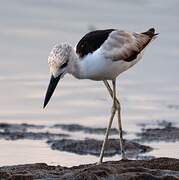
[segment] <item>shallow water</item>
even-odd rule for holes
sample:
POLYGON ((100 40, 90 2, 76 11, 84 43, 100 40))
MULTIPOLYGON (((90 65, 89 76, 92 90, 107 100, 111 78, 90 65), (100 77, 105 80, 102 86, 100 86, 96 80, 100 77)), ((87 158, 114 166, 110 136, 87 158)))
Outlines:
MULTIPOLYGON (((1 101, 0 106, 0 122, 45 124, 50 125, 58 123, 77 123, 94 127, 105 127, 110 113, 111 101, 104 86, 101 82, 96 82, 88 80, 78 80, 70 76, 66 76, 60 83, 52 99, 47 108, 43 111, 42 107, 44 96, 49 80, 49 74, 47 64, 47 57, 53 45, 59 43, 66 41, 75 46, 81 37, 92 27, 101 28, 119 28, 134 31, 144 31, 151 27, 155 27, 160 34, 159 38, 152 43, 147 49, 143 58, 137 65, 121 75, 118 79, 118 94, 120 98, 122 106, 122 113, 124 130, 133 133, 139 131, 140 127, 136 125, 142 123, 152 124, 159 120, 164 120, 173 122, 178 126, 179 108, 179 73, 178 69, 179 65, 179 26, 178 22, 179 12, 178 10, 179 2, 176 0, 165 2, 161 0, 131 1, 104 0, 96 1, 90 1, 54 0, 50 1, 46 0, 23 0, 1 1, 0 12, 1 14, 0 19, 1 23, 0 30, 0 52, 1 56, 0 61, 0 87, 1 91, 0 96, 1 101)), ((89 157, 79 159, 79 156, 53 151, 48 149, 47 145, 42 145, 46 152, 46 158, 40 158, 41 152, 38 147, 38 142, 34 142, 30 149, 28 147, 32 142, 26 143, 18 142, 22 152, 36 152, 37 157, 27 157, 25 162, 18 157, 17 152, 11 148, 16 142, 0 140, 0 145, 6 149, 0 148, 0 154, 9 153, 5 150, 10 148, 9 154, 0 158, 3 165, 43 161, 49 163, 54 162, 58 164, 57 156, 61 159, 60 164, 71 165, 79 164, 79 162, 91 162, 94 157, 89 157)), ((176 153, 172 153, 178 148, 177 142, 174 145, 165 147, 169 150, 161 155, 176 157, 176 153)), ((113 124, 116 126, 116 119, 113 124)), ((160 155, 160 147, 158 151, 160 155)))

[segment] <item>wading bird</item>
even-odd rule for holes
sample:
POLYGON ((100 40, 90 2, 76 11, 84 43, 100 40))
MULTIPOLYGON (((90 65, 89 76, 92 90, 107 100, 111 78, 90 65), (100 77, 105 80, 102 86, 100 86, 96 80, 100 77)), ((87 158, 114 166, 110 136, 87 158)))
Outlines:
POLYGON ((138 62, 142 57, 143 52, 146 47, 156 36, 154 27, 147 31, 142 33, 128 32, 121 30, 114 29, 100 30, 93 31, 86 34, 79 42, 76 47, 76 53, 72 46, 66 43, 64 43, 57 45, 52 49, 48 58, 48 62, 50 69, 51 78, 46 94, 44 104, 44 109, 49 101, 60 79, 67 73, 71 74, 75 77, 79 79, 89 79, 97 81, 103 81, 113 101, 111 114, 102 147, 99 159, 99 163, 101 163, 103 159, 105 146, 107 141, 110 128, 111 128, 112 122, 117 110, 120 141, 120 146, 122 159, 125 159, 124 143, 123 139, 121 117, 121 108, 120 103, 116 96, 116 79, 120 73, 124 72, 138 62), (108 81, 108 80, 112 81, 112 89, 108 81))

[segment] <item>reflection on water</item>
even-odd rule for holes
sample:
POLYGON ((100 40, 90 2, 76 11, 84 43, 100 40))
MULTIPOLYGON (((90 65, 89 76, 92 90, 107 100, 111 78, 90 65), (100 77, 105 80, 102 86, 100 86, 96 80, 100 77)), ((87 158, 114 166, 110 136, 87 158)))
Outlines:
MULTIPOLYGON (((138 123, 154 122, 163 119, 177 123, 179 115, 179 110, 176 108, 168 108, 172 106, 179 107, 179 73, 178 69, 179 65, 179 38, 178 34, 179 30, 179 24, 177 24, 179 12, 178 11, 179 2, 175 0, 171 2, 164 2, 162 0, 138 1, 133 2, 125 1, 109 1, 105 0, 101 1, 78 1, 66 0, 62 1, 34 0, 28 1, 14 0, 1 2, 0 11, 2 15, 0 17, 1 24, 0 31, 0 52, 1 56, 0 61, 0 87, 1 91, 0 96, 1 101, 0 106, 0 122, 22 122, 38 124, 73 123, 77 123, 90 126, 96 126, 101 127, 106 126, 110 110, 111 102, 106 90, 101 82, 95 82, 87 80, 77 80, 70 76, 66 76, 59 85, 51 101, 45 110, 42 109, 44 94, 48 84, 49 76, 47 64, 47 57, 51 48, 55 43, 67 41, 73 45, 88 31, 87 27, 92 26, 99 28, 120 28, 135 31, 144 31, 149 28, 154 26, 160 34, 159 38, 147 49, 143 60, 130 70, 119 77, 118 86, 118 92, 122 105, 123 124, 125 130, 131 132, 139 131, 138 123)), ((14 157, 13 162, 4 157, 3 164, 10 164, 21 159, 14 157)), ((51 157, 56 157, 56 152, 61 159, 61 152, 46 150, 49 154, 52 153, 51 157)), ((7 148, 13 145, 12 142, 0 141, 7 148)), ((38 150, 34 142, 33 151, 38 150)), ((23 147, 25 152, 27 147, 24 143, 23 147)), ((174 145, 170 151, 177 147, 174 145)), ((2 148, 0 152, 6 151, 2 148)), ((15 153, 11 148, 11 153, 15 153)), ((168 156, 173 156, 169 152, 168 156)), ((50 159, 45 161, 50 163, 50 159)), ((34 157, 28 157, 32 160, 34 157)))

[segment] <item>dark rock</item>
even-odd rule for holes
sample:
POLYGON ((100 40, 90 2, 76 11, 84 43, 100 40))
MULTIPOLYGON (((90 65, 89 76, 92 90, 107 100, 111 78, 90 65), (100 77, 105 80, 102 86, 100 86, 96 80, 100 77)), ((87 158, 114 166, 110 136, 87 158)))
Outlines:
POLYGON ((24 130, 24 131, 28 129, 26 128, 37 129, 41 129, 45 127, 46 126, 40 125, 26 124, 27 123, 17 124, 12 124, 4 123, 0 123, 0 129, 2 129, 6 131, 16 131, 20 130, 20 131, 24 130))
MULTIPOLYGON (((93 134, 105 134, 106 130, 106 128, 96 128, 88 127, 76 124, 57 124, 51 127, 54 128, 60 128, 67 131, 73 132, 82 131, 86 133, 93 134)), ((119 133, 117 129, 115 128, 111 128, 110 130, 110 134, 117 134, 119 133)), ((124 131, 123 133, 125 133, 124 131)))
POLYGON ((7 140, 27 139, 38 140, 42 139, 46 139, 67 137, 70 135, 65 134, 45 132, 31 132, 28 130, 37 129, 42 129, 46 127, 43 125, 37 125, 22 123, 24 124, 14 124, 0 123, 0 130, 1 128, 0 134, 0 138, 3 138, 7 140))
POLYGON ((46 177, 48 177, 47 179, 57 179, 55 178, 59 177, 60 173, 64 168, 60 166, 48 166, 47 164, 43 163, 36 163, 36 164, 18 165, 13 166, 9 166, 1 167, 0 170, 0 179, 3 180, 10 179, 15 180, 13 179, 22 180, 20 179, 24 180, 41 179, 46 179, 46 177))
MULTIPOLYGON (((71 152, 79 154, 89 154, 99 156, 103 141, 99 140, 91 139, 80 140, 68 139, 63 139, 59 140, 49 140, 48 142, 51 146, 52 149, 56 149, 57 150, 71 152)), ((128 157, 135 157, 140 153, 144 153, 149 151, 152 150, 149 146, 140 145, 140 144, 130 141, 125 140, 125 147, 126 153, 128 157)), ((104 155, 107 156, 112 156, 120 153, 120 147, 119 140, 117 139, 109 139, 107 142, 104 155)))
POLYGON ((170 109, 178 110, 179 109, 179 105, 175 104, 170 104, 166 106, 170 109))
POLYGON ((64 134, 59 134, 47 132, 25 132, 27 131, 23 132, 25 131, 19 132, 9 132, 5 131, 7 132, 0 132, 0 138, 6 139, 7 140, 11 140, 26 139, 36 140, 56 138, 68 137, 70 135, 64 134))
POLYGON ((49 166, 45 164, 31 164, 15 166, 8 166, 0 168, 0 179, 5 180, 9 179, 28 180, 34 179, 35 180, 90 180, 179 180, 179 160, 170 158, 156 158, 158 159, 146 160, 135 160, 111 161, 103 163, 99 165, 95 164, 91 164, 83 165, 78 166, 69 168, 58 166, 49 166))
POLYGON ((179 129, 178 127, 174 127, 172 123, 171 122, 163 121, 159 123, 158 124, 159 128, 146 128, 146 127, 142 129, 142 132, 136 134, 136 135, 141 138, 136 140, 139 141, 143 141, 141 142, 148 141, 161 141, 172 142, 179 141, 179 129))
POLYGON ((33 180, 33 176, 29 174, 15 174, 11 176, 10 175, 9 179, 14 180, 33 180))

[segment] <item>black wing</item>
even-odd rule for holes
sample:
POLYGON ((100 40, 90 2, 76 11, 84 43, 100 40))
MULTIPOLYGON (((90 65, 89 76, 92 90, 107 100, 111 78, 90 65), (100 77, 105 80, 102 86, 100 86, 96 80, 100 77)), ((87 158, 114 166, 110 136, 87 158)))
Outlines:
POLYGON ((100 47, 108 37, 111 32, 115 30, 116 29, 108 29, 104 30, 98 30, 87 33, 78 43, 76 47, 76 52, 81 58, 85 56, 90 53, 94 52, 95 51, 99 48, 100 48, 100 47))

